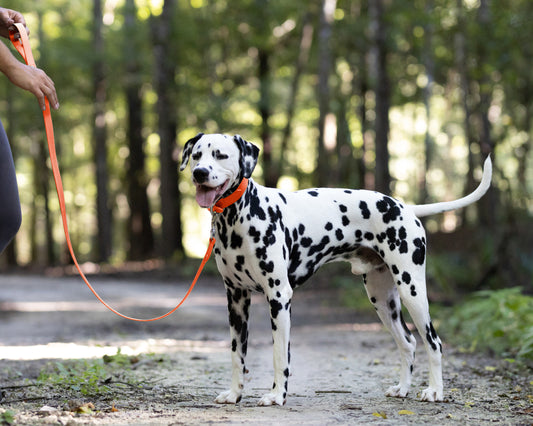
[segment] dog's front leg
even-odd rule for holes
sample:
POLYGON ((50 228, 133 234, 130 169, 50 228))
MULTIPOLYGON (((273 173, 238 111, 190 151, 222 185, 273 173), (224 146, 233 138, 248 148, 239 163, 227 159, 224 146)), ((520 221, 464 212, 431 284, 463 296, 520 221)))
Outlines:
POLYGON ((247 351, 248 327, 248 321, 251 296, 248 290, 226 285, 227 293, 229 317, 231 342, 232 350, 231 354, 232 364, 232 373, 231 388, 227 391, 221 393, 214 401, 218 403, 235 404, 241 400, 244 383, 244 375, 246 371, 245 363, 245 359, 247 351))
POLYGON ((266 294, 268 303, 269 301, 273 336, 273 351, 274 381, 271 392, 263 396, 258 404, 262 406, 279 405, 284 405, 286 401, 290 371, 289 367, 290 361, 290 345, 289 341, 290 337, 291 306, 292 290, 288 283, 284 289, 275 290, 266 294))

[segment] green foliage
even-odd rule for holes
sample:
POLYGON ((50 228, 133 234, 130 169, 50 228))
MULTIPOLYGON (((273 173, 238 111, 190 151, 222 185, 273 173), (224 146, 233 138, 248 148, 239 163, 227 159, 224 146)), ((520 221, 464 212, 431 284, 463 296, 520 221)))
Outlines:
MULTIPOLYGON (((373 306, 369 300, 361 278, 353 275, 348 275, 336 274, 332 284, 339 289, 340 287, 342 304, 345 306, 352 308, 359 314, 374 314, 375 311, 373 306)), ((342 266, 346 267, 349 265, 344 265, 342 266)))
POLYGON ((139 357, 134 357, 123 355, 119 349, 115 355, 107 356, 106 354, 102 359, 88 360, 80 360, 58 361, 50 364, 41 371, 37 380, 37 383, 44 386, 49 385, 62 388, 65 392, 69 393, 80 394, 84 396, 108 394, 113 393, 110 384, 119 381, 126 384, 135 385, 127 373, 131 370, 131 364, 139 361, 139 357))
MULTIPOLYGON (((391 94, 390 167, 394 182, 393 195, 413 203, 427 189, 429 201, 459 197, 464 191, 470 152, 474 166, 479 165, 480 150, 480 128, 489 123, 495 163, 494 185, 503 198, 493 206, 506 211, 520 206, 531 217, 531 134, 530 112, 533 101, 531 77, 533 3, 521 0, 483 2, 444 0, 431 2, 398 0, 386 2, 383 19, 391 94), (471 128, 464 121, 467 112, 471 128)), ((317 162, 317 75, 323 59, 313 41, 299 78, 289 141, 282 147, 283 131, 290 118, 287 107, 296 72, 305 21, 312 24, 315 41, 321 30, 319 15, 322 2, 270 0, 194 1, 176 1, 167 40, 174 77, 168 80, 168 96, 173 98, 178 147, 198 131, 238 133, 261 145, 263 137, 270 139, 273 159, 283 159, 283 179, 293 186, 306 187, 312 183, 317 162), (258 72, 260 53, 269 58, 268 88, 262 88, 258 72), (269 135, 263 135, 260 106, 269 108, 269 135), (264 100, 260 90, 268 92, 264 100)), ((109 169, 109 206, 113 214, 113 263, 124 260, 130 247, 124 232, 130 210, 125 173, 130 156, 128 145, 128 106, 123 89, 132 78, 141 83, 143 132, 145 142, 146 176, 153 227, 159 244, 166 236, 161 233, 162 215, 158 190, 160 186, 156 69, 153 40, 165 2, 136 1, 137 17, 133 31, 126 31, 124 1, 105 2, 102 32, 104 47, 101 53, 94 52, 93 2, 57 0, 6 0, 1 6, 20 10, 26 18, 36 62, 54 79, 62 108, 53 114, 72 240, 80 261, 95 260, 96 225, 93 94, 94 63, 103 58, 106 98, 107 162, 109 169), (140 60, 134 72, 125 72, 132 57, 130 46, 140 60)), ((354 187, 371 181, 376 160, 373 137, 377 120, 372 30, 375 24, 367 1, 336 2, 329 53, 331 65, 329 110, 336 118, 337 146, 332 148, 331 186, 354 187)), ((0 116, 8 130, 14 152, 23 210, 23 225, 17 237, 17 260, 20 264, 55 263, 47 255, 50 244, 58 262, 63 242, 53 186, 44 184, 49 177, 43 145, 43 127, 40 112, 33 96, 14 87, 7 79, 0 79, 0 116)), ((192 206, 194 188, 185 174, 180 186, 184 223, 184 242, 189 253, 199 254, 195 246, 203 224, 192 206)), ((457 257, 433 264, 436 279, 442 283, 469 282, 476 269, 483 273, 484 263, 465 264, 457 257)), ((506 258, 532 268, 527 256, 506 258)), ((261 180, 261 164, 253 175, 261 180)), ((518 275, 520 285, 527 285, 523 275, 518 275)))
POLYGON ((442 253, 432 253, 427 258, 427 273, 428 281, 435 282, 441 290, 448 294, 453 294, 452 288, 460 288, 465 289, 473 283, 477 282, 476 276, 479 270, 471 267, 466 259, 466 255, 462 253, 446 252, 442 253))
POLYGON ((520 287, 493 291, 479 291, 454 308, 450 316, 444 321, 444 326, 440 329, 447 334, 446 338, 456 344, 462 345, 468 350, 483 350, 490 351, 500 356, 515 357, 527 360, 533 360, 533 297, 522 294, 520 287))
POLYGON ((14 415, 15 417, 15 413, 11 410, 7 410, 5 411, 0 413, 0 425, 10 425, 14 424, 15 420, 14 415))

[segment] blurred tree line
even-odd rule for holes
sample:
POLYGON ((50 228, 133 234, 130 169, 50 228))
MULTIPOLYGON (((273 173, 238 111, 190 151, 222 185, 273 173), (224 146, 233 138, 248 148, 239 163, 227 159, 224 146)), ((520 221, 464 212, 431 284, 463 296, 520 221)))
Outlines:
MULTIPOLYGON (((157 258, 173 262, 192 252, 201 228, 188 174, 178 175, 179 152, 185 141, 199 132, 237 133, 262 147, 261 161, 254 176, 266 185, 297 189, 315 185, 376 189, 414 204, 456 198, 471 191, 478 182, 484 157, 490 153, 495 164, 493 189, 475 206, 428 220, 429 231, 459 235, 444 247, 449 253, 474 247, 486 261, 467 265, 482 268, 476 279, 498 277, 501 286, 521 284, 533 288, 533 255, 531 226, 533 181, 531 111, 533 104, 533 26, 533 3, 525 0, 144 0, 20 0, 3 2, 3 6, 23 12, 31 30, 30 38, 37 63, 54 79, 62 107, 53 116, 73 242, 80 260, 109 263, 157 258)), ((5 78, 0 81, 0 114, 13 147, 23 208, 23 228, 1 260, 8 266, 31 264, 54 265, 68 261, 46 152, 42 121, 36 100, 17 90, 5 78)), ((436 275, 450 264, 432 266, 436 275)))

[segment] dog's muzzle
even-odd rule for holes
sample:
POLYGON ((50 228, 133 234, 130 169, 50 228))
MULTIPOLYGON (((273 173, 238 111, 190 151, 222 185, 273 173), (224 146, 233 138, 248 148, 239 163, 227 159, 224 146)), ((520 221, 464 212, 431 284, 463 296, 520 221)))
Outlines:
POLYGON ((193 178, 196 189, 196 200, 200 207, 209 208, 212 206, 220 199, 227 189, 229 184, 229 180, 226 180, 223 184, 212 187, 205 184, 209 179, 209 170, 205 168, 196 168, 193 172, 193 178))

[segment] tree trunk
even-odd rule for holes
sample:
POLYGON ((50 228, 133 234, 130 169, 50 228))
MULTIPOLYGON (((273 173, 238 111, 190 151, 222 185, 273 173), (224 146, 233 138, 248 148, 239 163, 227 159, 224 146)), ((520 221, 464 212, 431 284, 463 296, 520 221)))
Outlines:
POLYGON ((287 121, 283 131, 277 170, 275 175, 276 185, 283 172, 285 155, 287 150, 292 130, 292 122, 294 117, 296 101, 299 85, 304 68, 308 61, 310 48, 312 43, 313 35, 313 26, 310 22, 310 13, 306 13, 304 19, 298 58, 295 67, 293 78, 291 83, 287 109, 287 121))
MULTIPOLYGON (((480 134, 480 145, 481 153, 485 155, 492 154, 494 162, 494 142, 491 135, 491 125, 488 114, 492 98, 492 84, 490 84, 490 76, 484 71, 479 82, 480 94, 480 102, 479 109, 481 129, 480 134)), ((496 223, 499 202, 498 202, 495 188, 491 187, 483 198, 477 203, 479 220, 482 226, 488 228, 493 229, 496 223)), ((490 0, 481 0, 478 12, 478 21, 480 28, 491 28, 490 0)), ((488 47, 484 40, 478 40, 478 44, 480 63, 483 64, 490 60, 488 47)))
POLYGON ((273 164, 273 159, 272 150, 273 152, 271 133, 269 124, 269 120, 271 115, 271 105, 270 92, 271 86, 270 81, 271 77, 270 60, 270 53, 268 49, 264 47, 258 47, 258 76, 260 84, 260 92, 259 111, 261 118, 261 138, 263 142, 263 170, 265 186, 270 187, 274 187, 277 182, 275 174, 276 169, 273 164))
MULTIPOLYGON (((424 141, 425 159, 424 169, 421 175, 421 195, 420 204, 429 203, 429 197, 426 176, 430 168, 432 160, 433 148, 434 143, 430 131, 430 125, 432 112, 431 109, 431 100, 434 82, 435 65, 433 55, 433 25, 428 18, 428 22, 425 26, 425 32, 423 54, 423 61, 426 69, 427 83, 423 91, 424 105, 426 113, 426 129, 424 141)), ((433 0, 429 0, 426 4, 426 11, 425 16, 432 17, 434 7, 433 0)))
POLYGON ((386 194, 390 193, 390 186, 391 180, 389 170, 389 158, 388 143, 390 123, 389 124, 390 94, 390 84, 386 66, 387 62, 386 29, 384 21, 384 0, 376 0, 374 1, 369 1, 369 10, 371 25, 372 41, 373 45, 371 50, 373 71, 374 78, 373 85, 376 100, 375 137, 375 190, 386 194))
POLYGON ((93 130, 94 158, 96 170, 96 186, 97 232, 97 258, 99 262, 108 262, 112 249, 112 214, 109 204, 109 195, 108 188, 109 176, 107 164, 107 131, 105 114, 106 110, 106 86, 104 66, 104 46, 102 34, 102 5, 101 0, 94 0, 93 15, 93 50, 95 59, 93 65, 93 94, 94 104, 93 109, 93 130))
POLYGON ((158 132, 160 139, 160 151, 159 155, 160 167, 160 191, 162 222, 161 254, 165 259, 169 259, 176 253, 183 255, 181 217, 178 166, 176 158, 176 150, 177 124, 176 115, 177 107, 174 101, 176 93, 176 86, 174 82, 175 66, 171 58, 171 49, 175 48, 171 45, 172 19, 175 12, 176 0, 165 0, 161 16, 153 19, 157 22, 157 27, 151 32, 154 36, 155 76, 155 82, 158 100, 156 106, 158 121, 158 132))
POLYGON ((319 120, 318 125, 319 133, 317 155, 316 180, 317 186, 327 186, 329 182, 330 162, 330 158, 331 154, 330 149, 335 147, 328 147, 328 141, 326 141, 326 130, 327 122, 326 118, 330 110, 329 104, 330 98, 329 78, 332 64, 330 39, 331 41, 332 27, 336 5, 336 0, 323 0, 320 15, 320 20, 318 38, 318 92, 319 120))
POLYGON ((127 106, 127 139, 129 143, 129 155, 126 174, 128 189, 128 198, 130 209, 130 216, 128 221, 129 255, 129 260, 141 260, 153 254, 154 241, 150 218, 150 213, 147 192, 147 178, 145 172, 144 139, 142 133, 143 123, 141 86, 140 77, 140 68, 138 60, 138 47, 135 42, 136 38, 136 8, 134 0, 127 0, 125 8, 125 24, 126 42, 124 51, 126 59, 126 82, 125 86, 127 106))
MULTIPOLYGON (((474 175, 474 160, 471 146, 475 138, 473 134, 473 130, 471 124, 472 110, 468 100, 470 96, 469 89, 470 84, 468 72, 467 59, 466 36, 466 26, 464 14, 463 0, 457 0, 458 20, 458 26, 459 30, 456 35, 455 39, 456 65, 460 78, 461 98, 464 114, 464 130, 466 142, 468 150, 467 163, 468 165, 463 194, 468 194, 475 188, 474 175)), ((467 208, 461 210, 461 220, 462 224, 466 224, 467 208)))

